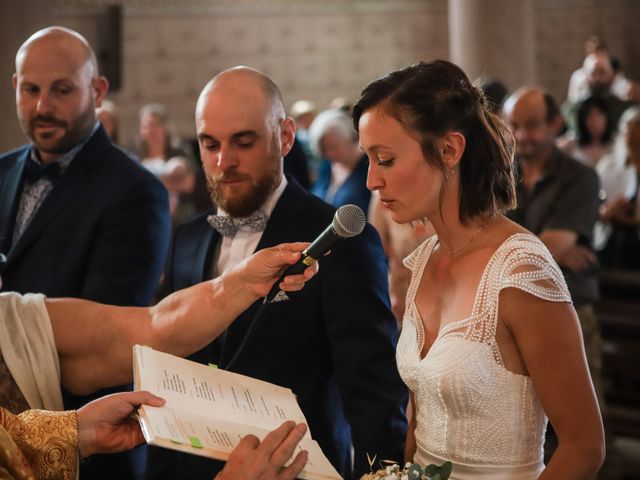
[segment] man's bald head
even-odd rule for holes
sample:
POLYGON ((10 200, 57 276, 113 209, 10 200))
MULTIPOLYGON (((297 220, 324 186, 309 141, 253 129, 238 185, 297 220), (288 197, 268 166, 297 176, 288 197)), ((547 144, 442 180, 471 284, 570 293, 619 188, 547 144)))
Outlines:
POLYGON ((516 140, 516 153, 526 159, 545 159, 551 151, 555 136, 559 130, 562 120, 558 107, 553 97, 539 87, 524 87, 519 89, 507 98, 503 106, 503 117, 511 130, 516 140))
POLYGON ((593 93, 606 93, 609 89, 614 78, 614 70, 610 55, 605 51, 598 51, 588 55, 584 60, 583 67, 587 75, 587 81, 593 93))
POLYGON ((261 72, 247 67, 237 67, 225 71, 216 76, 204 87, 197 104, 195 118, 201 157, 213 202, 231 216, 246 217, 263 206, 266 200, 282 182, 283 157, 287 154, 293 144, 295 135, 295 124, 292 119, 286 116, 281 94, 274 82, 261 72))
POLYGON ((285 108, 280 90, 272 80, 263 73, 251 67, 239 66, 221 72, 208 82, 201 93, 196 108, 196 113, 201 112, 206 101, 213 95, 220 94, 233 96, 239 101, 249 102, 264 108, 264 113, 269 116, 269 120, 277 122, 285 118, 285 108))
POLYGON ((16 91, 17 114, 23 130, 36 146, 42 161, 51 162, 83 141, 90 135, 95 125, 95 108, 100 106, 108 90, 108 83, 105 77, 99 76, 95 54, 85 38, 73 30, 62 27, 49 27, 35 33, 25 41, 18 51, 16 57, 16 71, 13 77, 13 84, 16 91))
POLYGON ((98 66, 96 57, 92 48, 88 42, 82 35, 75 31, 62 26, 51 26, 38 31, 32 35, 22 44, 15 57, 16 72, 20 71, 25 60, 32 49, 44 48, 55 51, 63 52, 66 57, 80 65, 85 66, 86 72, 89 80, 98 76, 98 66))
POLYGON ((544 116, 549 123, 557 119, 560 114, 558 106, 553 97, 547 91, 535 86, 521 87, 508 97, 503 106, 503 113, 508 116, 516 106, 529 111, 535 110, 538 111, 544 111, 544 116))

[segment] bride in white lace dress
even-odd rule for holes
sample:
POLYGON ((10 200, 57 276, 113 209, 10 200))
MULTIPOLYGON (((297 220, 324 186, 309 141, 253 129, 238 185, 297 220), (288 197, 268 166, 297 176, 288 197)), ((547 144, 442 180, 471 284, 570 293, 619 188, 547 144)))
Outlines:
POLYGON ((411 393, 410 422, 405 458, 423 464, 453 462, 452 479, 565 479, 593 478, 604 457, 602 423, 585 358, 579 326, 562 273, 543 244, 535 236, 505 218, 501 212, 514 206, 513 140, 499 118, 490 113, 482 93, 471 85, 463 71, 447 61, 417 64, 385 76, 366 87, 354 110, 354 120, 359 129, 361 145, 369 157, 368 187, 379 192, 381 202, 398 224, 428 219, 437 232, 405 260, 412 273, 403 327, 397 350, 398 368, 411 393), (546 468, 543 462, 543 442, 548 417, 560 441, 546 468))

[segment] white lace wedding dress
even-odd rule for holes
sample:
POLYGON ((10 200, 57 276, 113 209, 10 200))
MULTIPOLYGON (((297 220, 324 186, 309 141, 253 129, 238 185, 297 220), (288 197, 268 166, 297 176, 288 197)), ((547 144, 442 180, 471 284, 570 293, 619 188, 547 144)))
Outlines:
POLYGON ((504 367, 496 340, 499 292, 504 288, 514 287, 551 302, 571 302, 570 296, 561 272, 546 248, 534 235, 516 234, 507 239, 495 252, 486 266, 478 288, 471 316, 443 327, 424 359, 420 355, 423 345, 423 327, 414 300, 421 277, 430 255, 437 243, 435 236, 426 241, 404 261, 413 274, 407 297, 407 308, 397 350, 397 361, 401 376, 414 395, 417 427, 415 433, 417 447, 414 462, 424 465, 450 460, 453 464, 452 479, 536 479, 543 469, 543 443, 547 420, 529 377, 511 372, 504 367))

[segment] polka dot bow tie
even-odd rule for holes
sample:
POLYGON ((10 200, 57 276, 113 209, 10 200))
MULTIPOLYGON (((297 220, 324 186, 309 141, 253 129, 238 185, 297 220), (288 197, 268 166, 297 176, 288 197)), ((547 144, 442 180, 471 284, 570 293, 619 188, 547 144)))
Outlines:
POLYGON ((266 214, 262 210, 257 210, 247 217, 237 217, 214 215, 210 215, 206 218, 210 225, 222 235, 226 237, 234 237, 239 230, 250 232, 259 232, 265 229, 268 219, 266 214))

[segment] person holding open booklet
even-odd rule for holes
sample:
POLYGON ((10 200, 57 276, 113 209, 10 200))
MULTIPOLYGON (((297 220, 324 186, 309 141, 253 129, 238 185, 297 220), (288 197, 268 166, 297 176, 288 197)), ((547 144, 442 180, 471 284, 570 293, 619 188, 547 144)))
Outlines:
MULTIPOLYGON (((0 450, 17 454, 0 457, 0 468, 19 478, 75 478, 78 455, 120 451, 130 448, 142 440, 137 422, 131 422, 131 415, 139 404, 162 405, 162 400, 146 392, 123 393, 103 398, 77 412, 47 412, 39 409, 62 410, 60 383, 73 392, 82 393, 130 382, 132 377, 132 345, 139 342, 176 354, 185 355, 199 348, 217 335, 247 306, 268 293, 285 268, 298 260, 307 243, 294 243, 262 250, 218 278, 172 294, 153 308, 115 307, 77 299, 48 299, 38 294, 0 293, 0 450), (30 471, 37 466, 38 477, 30 471)), ((307 453, 301 451, 287 468, 283 468, 306 431, 306 426, 286 422, 259 441, 255 436, 247 436, 238 443, 219 479, 294 479, 306 463, 307 453)), ((317 267, 310 267, 301 275, 287 276, 280 284, 281 290, 298 291, 317 272, 317 267)))

